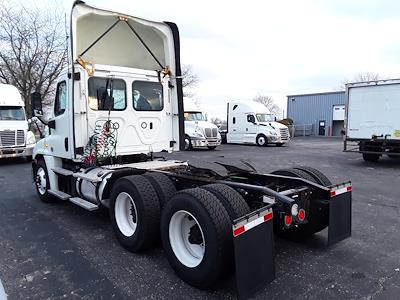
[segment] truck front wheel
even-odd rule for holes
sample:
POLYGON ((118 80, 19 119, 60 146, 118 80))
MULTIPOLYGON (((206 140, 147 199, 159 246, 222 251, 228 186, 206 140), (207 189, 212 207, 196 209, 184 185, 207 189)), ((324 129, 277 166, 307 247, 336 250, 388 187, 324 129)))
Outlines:
POLYGON ((267 137, 265 135, 261 134, 259 135, 258 135, 256 139, 256 143, 257 145, 262 147, 267 145, 268 141, 267 137))
POLYGON ((36 190, 41 201, 48 203, 55 202, 55 198, 47 191, 50 189, 50 185, 48 175, 48 173, 45 161, 43 159, 39 159, 36 166, 35 171, 34 177, 36 190))
POLYGON ((123 177, 117 180, 112 189, 110 197, 110 216, 112 227, 119 242, 123 247, 132 252, 136 252, 147 249, 156 243, 159 237, 160 206, 157 194, 150 182, 142 176, 137 175, 123 177))
POLYGON ((180 278, 192 285, 201 288, 207 288, 215 284, 221 277, 225 275, 233 257, 232 236, 230 223, 228 214, 219 200, 211 193, 205 190, 198 188, 194 188, 181 191, 175 194, 172 198, 163 208, 161 219, 161 237, 163 246, 170 264, 180 278))

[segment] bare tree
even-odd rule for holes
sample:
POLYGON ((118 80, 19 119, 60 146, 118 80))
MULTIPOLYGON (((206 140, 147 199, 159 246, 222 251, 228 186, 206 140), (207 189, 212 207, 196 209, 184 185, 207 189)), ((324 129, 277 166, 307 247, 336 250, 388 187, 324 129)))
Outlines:
POLYGON ((32 5, 28 7, 22 4, 12 5, 8 2, 0 1, 0 82, 15 85, 21 93, 27 107, 27 111, 30 112, 30 94, 35 91, 41 92, 45 104, 49 104, 53 101, 55 88, 54 85, 62 69, 67 57, 66 39, 64 25, 64 15, 55 7, 47 7, 46 10, 42 10, 32 5))
POLYGON ((276 115, 280 114, 281 109, 280 109, 278 105, 276 105, 274 99, 270 96, 262 95, 258 95, 252 100, 262 104, 268 108, 272 114, 276 115))
POLYGON ((195 93, 194 90, 196 88, 199 81, 198 75, 194 73, 191 65, 183 64, 182 67, 182 81, 183 93, 185 97, 193 97, 195 93))
POLYGON ((345 90, 346 89, 346 85, 347 83, 360 82, 375 81, 383 79, 386 79, 386 77, 379 74, 380 73, 366 72, 359 72, 361 73, 357 73, 352 79, 346 79, 342 81, 339 87, 341 90, 345 90))

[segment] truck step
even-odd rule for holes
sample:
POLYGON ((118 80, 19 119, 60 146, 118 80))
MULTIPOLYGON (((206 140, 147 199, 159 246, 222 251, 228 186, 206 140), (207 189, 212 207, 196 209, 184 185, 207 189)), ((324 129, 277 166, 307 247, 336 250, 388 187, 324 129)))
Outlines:
POLYGON ((53 190, 49 189, 51 190, 48 190, 49 193, 53 195, 62 200, 67 200, 72 197, 68 194, 61 191, 53 190))
POLYGON ((99 206, 83 199, 78 197, 73 197, 69 199, 71 202, 89 211, 97 210, 99 207, 99 206))
POLYGON ((102 178, 97 176, 97 175, 92 174, 80 173, 73 173, 73 177, 79 178, 85 180, 92 182, 101 182, 102 180, 102 178))
POLYGON ((52 168, 52 170, 54 173, 66 176, 69 176, 73 174, 73 171, 62 168, 57 167, 53 167, 55 168, 52 168))

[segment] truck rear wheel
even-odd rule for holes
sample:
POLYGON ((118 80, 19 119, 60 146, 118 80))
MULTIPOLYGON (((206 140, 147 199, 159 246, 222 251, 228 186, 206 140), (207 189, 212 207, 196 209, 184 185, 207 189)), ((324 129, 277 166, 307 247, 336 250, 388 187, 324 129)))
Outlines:
POLYGON ((379 160, 380 156, 379 154, 374 154, 364 153, 362 154, 364 161, 369 162, 375 162, 379 160))
POLYGON ((133 175, 120 178, 115 183, 111 191, 110 198, 110 217, 112 226, 115 234, 120 244, 129 251, 136 252, 147 249, 154 245, 157 241, 159 236, 160 206, 157 194, 150 182, 142 176, 138 175, 133 175))
POLYGON ((268 144, 268 140, 266 136, 262 134, 259 134, 256 139, 256 143, 257 145, 262 147, 267 145, 268 144))
POLYGON ((157 194, 160 204, 160 208, 162 209, 163 207, 170 199, 176 192, 176 189, 174 185, 170 179, 166 175, 159 173, 147 173, 143 175, 146 179, 148 179, 157 194))
POLYGON ((233 256, 231 225, 228 214, 219 200, 211 193, 205 190, 198 188, 183 190, 175 194, 162 210, 161 223, 161 237, 168 261, 174 270, 181 279, 194 286, 201 288, 207 288, 215 284, 221 277, 225 275, 233 256))
POLYGON ((250 209, 246 202, 243 198, 237 191, 230 187, 226 185, 222 184, 211 184, 200 187, 210 192, 220 200, 227 212, 229 216, 231 221, 250 213, 250 209))
POLYGON ((48 173, 45 161, 43 159, 39 159, 35 168, 35 175, 34 173, 35 184, 36 190, 41 201, 47 203, 51 203, 56 201, 55 197, 54 197, 47 191, 50 189, 50 185, 48 175, 48 173))
MULTIPOLYGON (((307 213, 307 217, 308 223, 297 226, 299 227, 283 228, 282 224, 278 223, 281 219, 277 216, 274 220, 274 232, 279 236, 289 239, 297 241, 301 240, 310 236, 322 230, 328 226, 329 214, 328 205, 324 205, 320 203, 316 202, 311 202, 309 209, 307 213)), ((317 179, 312 176, 308 173, 302 170, 294 168, 289 169, 278 170, 271 173, 272 174, 296 177, 320 184, 317 179)))

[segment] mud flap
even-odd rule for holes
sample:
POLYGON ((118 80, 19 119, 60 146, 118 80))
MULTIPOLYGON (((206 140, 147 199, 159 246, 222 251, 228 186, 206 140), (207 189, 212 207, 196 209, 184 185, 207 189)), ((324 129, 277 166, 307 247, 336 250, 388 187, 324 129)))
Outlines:
POLYGON ((275 257, 274 253, 273 214, 272 209, 268 206, 257 210, 243 217, 238 219, 233 222, 234 249, 236 272, 236 281, 239 299, 245 299, 267 284, 275 279, 275 257))
POLYGON ((329 215, 328 238, 328 245, 331 245, 351 236, 352 216, 352 192, 351 194, 352 186, 345 186, 344 188, 338 189, 331 191, 331 198, 329 202, 329 215))

